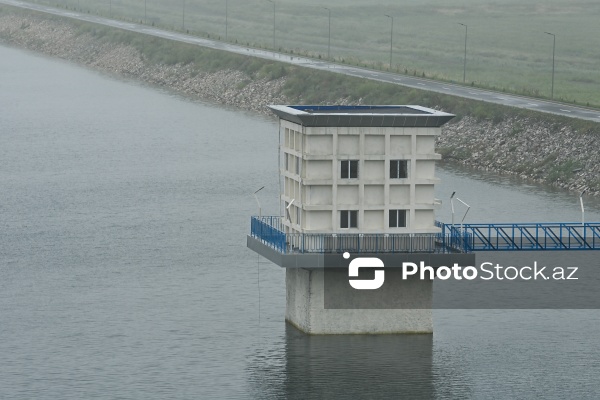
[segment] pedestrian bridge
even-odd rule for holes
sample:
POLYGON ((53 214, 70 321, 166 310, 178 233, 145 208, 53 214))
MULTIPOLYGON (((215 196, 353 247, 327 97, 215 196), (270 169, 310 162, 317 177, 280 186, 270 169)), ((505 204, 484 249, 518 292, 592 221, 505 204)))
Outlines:
POLYGON ((453 225, 437 222, 436 225, 441 228, 440 240, 445 240, 449 237, 450 242, 446 242, 442 245, 468 252, 491 251, 534 251, 539 250, 543 251, 562 250, 600 250, 600 223, 514 223, 453 225))
POLYGON ((435 222, 440 231, 436 234, 338 234, 312 233, 285 233, 281 217, 275 216, 251 217, 251 236, 281 254, 320 254, 349 252, 354 254, 367 253, 469 253, 487 251, 539 251, 600 250, 600 223, 516 223, 452 225, 440 222, 435 222))

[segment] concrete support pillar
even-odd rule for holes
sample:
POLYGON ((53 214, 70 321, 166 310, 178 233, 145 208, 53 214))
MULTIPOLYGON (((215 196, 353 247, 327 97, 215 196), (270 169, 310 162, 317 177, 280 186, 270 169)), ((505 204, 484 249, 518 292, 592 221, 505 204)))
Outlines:
POLYGON ((354 289, 348 284, 348 268, 315 269, 290 268, 286 270, 286 321, 301 331, 311 334, 388 334, 411 333, 433 333, 432 309, 433 285, 432 280, 421 280, 417 277, 406 280, 401 279, 399 268, 386 268, 385 284, 379 289, 366 291, 354 289))

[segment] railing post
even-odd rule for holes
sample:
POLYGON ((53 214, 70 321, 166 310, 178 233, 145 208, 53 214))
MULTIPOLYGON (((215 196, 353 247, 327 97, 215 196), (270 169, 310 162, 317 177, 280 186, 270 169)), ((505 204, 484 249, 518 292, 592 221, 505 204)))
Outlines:
POLYGON ((446 224, 442 224, 442 243, 445 252, 446 247, 447 249, 446 238, 446 224))

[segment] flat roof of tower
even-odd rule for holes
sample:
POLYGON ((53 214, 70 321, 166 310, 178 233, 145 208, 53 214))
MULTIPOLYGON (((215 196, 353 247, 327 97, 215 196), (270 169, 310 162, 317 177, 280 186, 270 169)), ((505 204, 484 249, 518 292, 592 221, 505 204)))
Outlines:
POLYGON ((440 127, 454 117, 454 115, 428 108, 414 105, 330 105, 326 106, 312 105, 272 105, 268 107, 282 119, 305 126, 319 127, 440 127))

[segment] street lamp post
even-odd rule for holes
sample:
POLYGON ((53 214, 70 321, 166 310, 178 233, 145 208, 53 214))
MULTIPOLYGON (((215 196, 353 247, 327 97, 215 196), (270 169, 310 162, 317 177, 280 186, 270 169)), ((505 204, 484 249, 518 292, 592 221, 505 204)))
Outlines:
POLYGON ((331 34, 331 11, 329 8, 325 7, 324 7, 328 12, 328 32, 329 30, 328 37, 328 53, 327 58, 330 59, 330 52, 331 34))
POLYGON ((225 15, 225 39, 227 42, 228 36, 228 0, 226 0, 225 15))
POLYGON ((112 0, 110 0, 109 3, 109 13, 111 19, 112 17, 112 0))
POLYGON ((556 36, 555 34, 547 32, 543 32, 545 33, 552 36, 553 38, 553 49, 552 68, 552 75, 551 94, 551 98, 553 98, 554 83, 555 65, 555 52, 556 36))
POLYGON ((581 215, 582 227, 585 227, 585 220, 584 215, 585 213, 583 199, 583 195, 586 193, 587 189, 586 189, 582 191, 579 197, 580 201, 581 211, 581 215))
POLYGON ((459 24, 465 27, 465 37, 464 52, 464 56, 463 75, 463 83, 466 83, 466 70, 467 50, 467 41, 468 27, 466 24, 460 23, 459 24))
POLYGON ((144 23, 147 24, 147 0, 144 0, 144 23))
POLYGON ((464 214, 462 219, 461 220, 460 229, 462 233, 463 231, 463 224, 466 217, 471 207, 471 206, 457 197, 456 200, 462 203, 466 208, 465 214, 464 214))
POLYGON ((451 195, 450 199, 451 201, 451 216, 452 214, 451 221, 451 225, 453 229, 454 227, 454 219, 455 211, 454 206, 453 199, 456 193, 457 192, 453 192, 451 195))
POLYGON ((182 30, 185 30, 185 0, 182 0, 182 30))
POLYGON ((261 190, 265 188, 265 186, 263 186, 257 190, 253 193, 253 195, 257 203, 259 210, 259 218, 263 217, 262 216, 262 212, 261 205, 258 198, 257 193, 261 191, 261 190))
POLYGON ((394 20, 393 16, 388 15, 386 14, 385 16, 391 19, 391 23, 390 40, 390 62, 389 60, 390 69, 392 69, 392 63, 393 45, 393 30, 394 20))
POLYGON ((273 52, 277 51, 276 50, 275 32, 276 22, 276 8, 275 1, 271 0, 267 0, 267 1, 272 3, 273 5, 273 52))
POLYGON ((455 199, 461 203, 466 207, 466 210, 461 221, 460 229, 461 233, 463 229, 463 224, 466 217, 471 207, 468 204, 457 197, 455 197, 456 192, 453 192, 450 198, 451 200, 452 220, 452 227, 454 227, 454 215, 455 211, 454 206, 454 199, 455 199))

